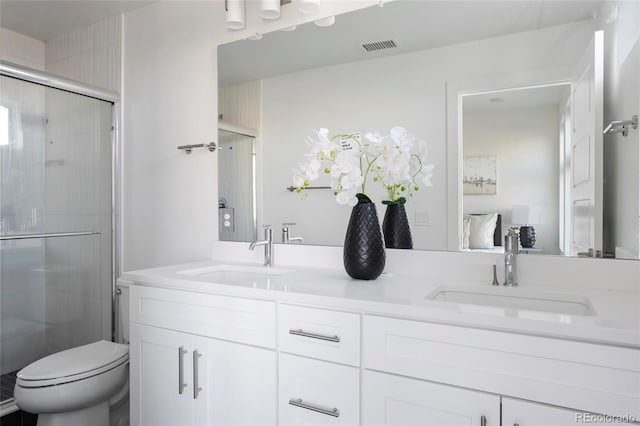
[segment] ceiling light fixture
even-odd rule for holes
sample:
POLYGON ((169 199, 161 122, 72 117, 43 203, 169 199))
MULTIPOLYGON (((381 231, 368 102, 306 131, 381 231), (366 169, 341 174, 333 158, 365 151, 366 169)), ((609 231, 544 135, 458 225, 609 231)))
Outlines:
POLYGON ((260 5, 260 13, 262 18, 268 20, 272 20, 279 19, 281 15, 281 7, 280 0, 261 0, 260 5))
POLYGON ((242 30, 245 26, 245 0, 225 0, 226 20, 226 24, 227 28, 234 30, 242 30))
POLYGON ((320 4, 320 0, 294 0, 294 3, 299 11, 304 14, 309 14, 317 12, 320 4))
POLYGON ((315 24, 320 27, 327 27, 332 26, 335 22, 335 16, 329 16, 331 17, 324 18, 317 20, 314 21, 315 24))

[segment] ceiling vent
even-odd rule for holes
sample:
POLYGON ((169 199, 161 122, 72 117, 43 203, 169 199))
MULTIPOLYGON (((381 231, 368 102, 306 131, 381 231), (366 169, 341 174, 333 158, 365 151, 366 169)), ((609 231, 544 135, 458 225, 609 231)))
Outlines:
POLYGON ((381 41, 369 43, 366 43, 362 45, 364 49, 368 52, 376 51, 386 49, 394 48, 398 47, 397 43, 393 40, 387 40, 385 41, 381 41))

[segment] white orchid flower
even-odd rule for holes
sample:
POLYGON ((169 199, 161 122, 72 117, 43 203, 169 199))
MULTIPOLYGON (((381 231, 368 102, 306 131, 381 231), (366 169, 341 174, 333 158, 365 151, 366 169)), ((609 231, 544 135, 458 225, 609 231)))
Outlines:
POLYGON ((298 188, 299 188, 303 187, 306 179, 306 175, 302 172, 299 170, 294 170, 293 181, 293 185, 298 188))
POLYGON ((435 165, 431 164, 423 167, 422 172, 423 173, 422 180, 424 185, 429 187, 433 186, 431 179, 433 176, 433 172, 434 166, 435 165))
POLYGON ((359 169, 353 169, 352 172, 343 176, 340 181, 341 187, 345 190, 351 190, 361 185, 364 181, 359 169))
POLYGON ((357 192, 365 193, 365 188, 369 174, 388 191, 389 201, 394 202, 412 196, 413 192, 419 189, 418 181, 426 186, 432 186, 433 165, 426 165, 427 147, 423 141, 418 141, 402 127, 397 126, 390 129, 389 134, 383 135, 376 132, 367 132, 362 140, 355 134, 341 134, 331 137, 328 129, 322 128, 316 131, 316 138, 306 139, 310 149, 305 155, 306 162, 301 164, 294 172, 293 180, 296 187, 303 189, 312 181, 318 179, 321 172, 330 176, 330 185, 339 204, 353 206, 358 203, 357 192))

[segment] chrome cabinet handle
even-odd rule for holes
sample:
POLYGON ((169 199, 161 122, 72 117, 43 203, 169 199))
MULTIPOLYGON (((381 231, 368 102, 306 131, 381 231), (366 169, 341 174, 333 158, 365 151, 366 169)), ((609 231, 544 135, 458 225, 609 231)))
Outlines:
POLYGON ((483 416, 485 415, 481 416, 480 426, 487 426, 487 420, 485 416, 483 416))
POLYGON ((184 390, 187 386, 187 385, 184 381, 184 356, 188 351, 183 348, 185 347, 181 346, 178 349, 178 355, 179 377, 179 394, 182 395, 184 390))
POLYGON ((340 412, 338 408, 334 408, 332 409, 328 408, 324 408, 320 406, 306 402, 299 398, 292 398, 289 400, 289 404, 298 407, 313 411, 334 417, 339 417, 340 412))
POLYGON ((198 358, 202 356, 197 350, 194 350, 193 353, 193 399, 197 399, 199 393, 202 389, 198 384, 198 358))
POLYGON ((340 337, 336 335, 331 336, 313 333, 306 332, 301 329, 290 329, 289 334, 305 337, 334 342, 340 342, 340 337))

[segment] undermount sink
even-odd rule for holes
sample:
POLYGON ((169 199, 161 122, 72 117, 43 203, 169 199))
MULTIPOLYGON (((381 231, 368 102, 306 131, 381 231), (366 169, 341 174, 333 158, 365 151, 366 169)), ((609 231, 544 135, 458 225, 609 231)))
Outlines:
POLYGON ((425 298, 432 300, 448 302, 464 305, 470 305, 522 311, 530 311, 579 316, 592 316, 597 315, 588 298, 580 295, 570 295, 528 291, 515 287, 501 287, 479 288, 448 286, 441 286, 425 298))
POLYGON ((262 266, 239 265, 231 264, 219 264, 200 268, 178 271, 177 274, 198 277, 208 278, 217 280, 238 282, 245 281, 251 281, 256 279, 280 276, 292 271, 291 270, 262 266))

